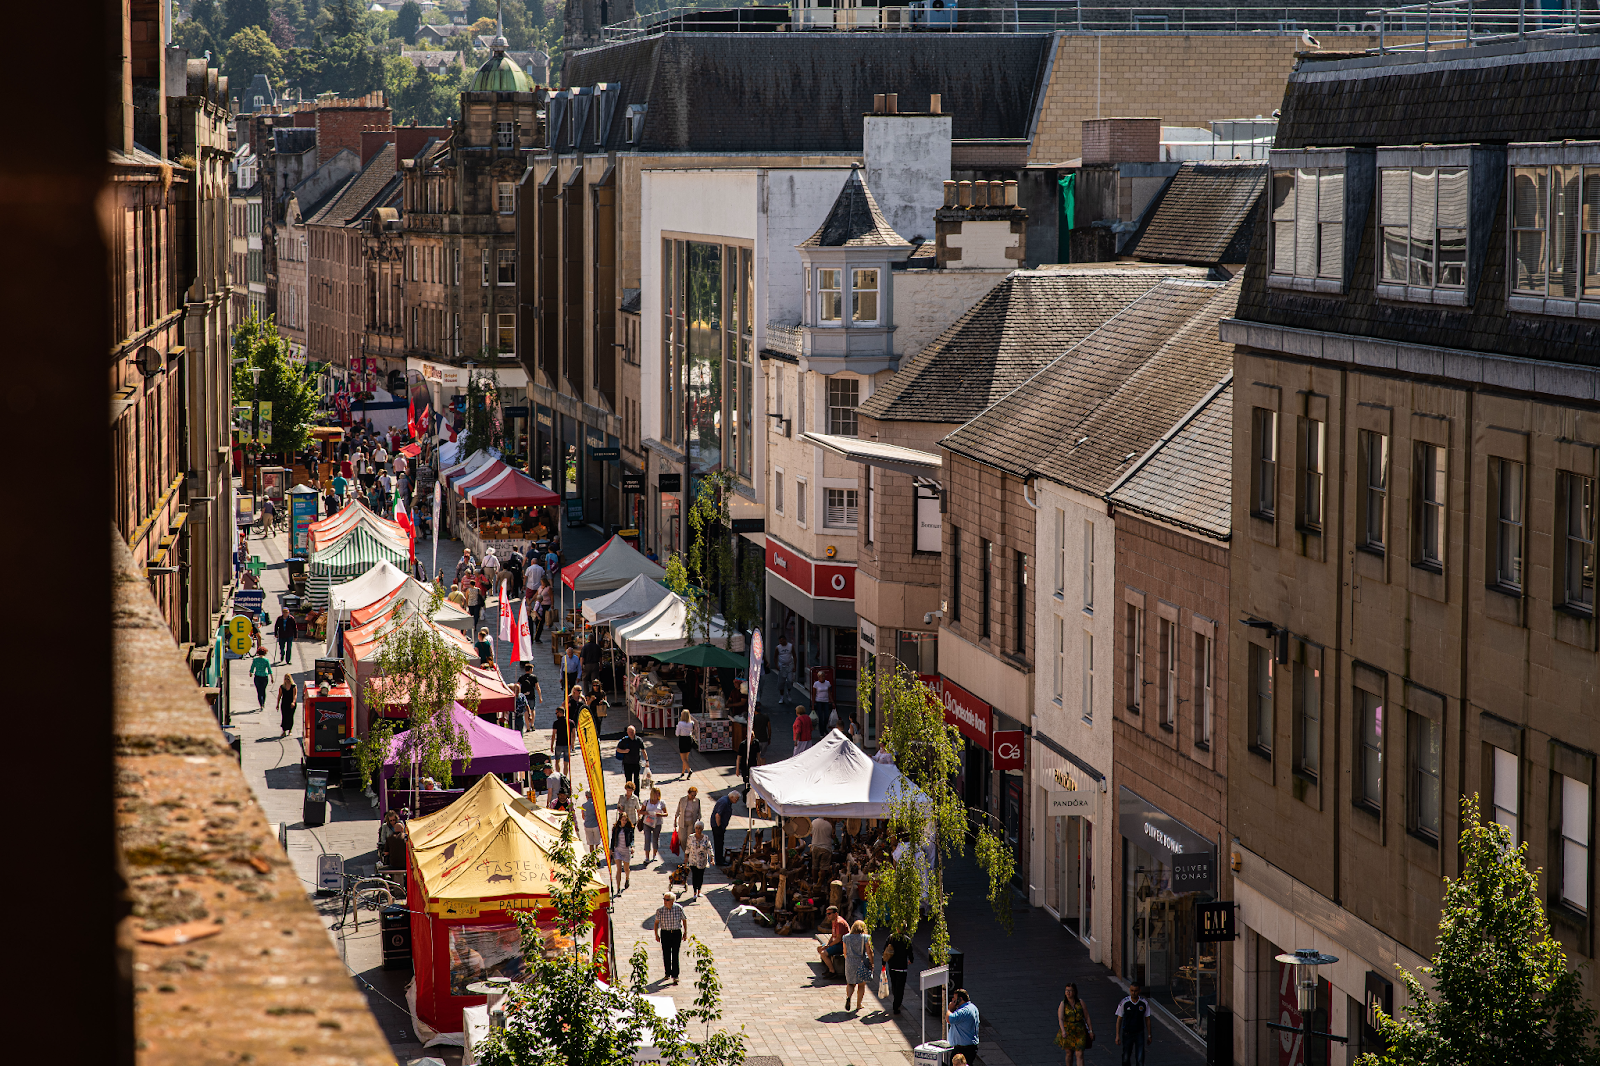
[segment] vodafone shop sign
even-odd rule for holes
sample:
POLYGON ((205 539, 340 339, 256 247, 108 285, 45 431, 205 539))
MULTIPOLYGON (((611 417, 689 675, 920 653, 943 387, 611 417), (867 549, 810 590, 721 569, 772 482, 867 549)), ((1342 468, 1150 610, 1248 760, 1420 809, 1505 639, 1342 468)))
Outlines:
POLYGON ((769 573, 795 587, 808 596, 818 599, 853 601, 855 596, 855 565, 850 563, 830 562, 814 560, 779 543, 775 537, 768 535, 766 539, 766 567, 769 573))

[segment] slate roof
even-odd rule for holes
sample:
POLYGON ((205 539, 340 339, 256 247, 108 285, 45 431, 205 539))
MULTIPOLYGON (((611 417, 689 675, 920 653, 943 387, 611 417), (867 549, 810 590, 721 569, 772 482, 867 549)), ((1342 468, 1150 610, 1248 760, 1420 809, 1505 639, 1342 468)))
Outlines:
POLYGON ((826 219, 814 234, 801 243, 800 247, 814 248, 827 247, 898 247, 910 245, 885 220, 864 178, 864 171, 857 165, 852 167, 826 219))
POLYGON ((1204 278, 1204 271, 1192 268, 1118 264, 1012 272, 930 343, 911 358, 858 408, 862 414, 885 421, 919 421, 960 424, 974 418, 1167 277, 1204 278))
POLYGON ((1231 374, 1224 385, 1170 430, 1108 496, 1120 509, 1150 517, 1220 540, 1228 540, 1231 532, 1231 461, 1233 392, 1231 374))
POLYGON ((953 117, 953 138, 1027 138, 1035 104, 1044 83, 1052 39, 1048 34, 933 33, 886 36, 878 34, 670 32, 602 45, 566 55, 562 81, 566 86, 620 85, 619 105, 605 139, 607 148, 771 152, 778 150, 855 154, 862 151, 863 115, 871 111, 874 93, 896 92, 902 112, 926 108, 930 93, 942 94, 942 110, 953 117), (632 103, 647 106, 639 145, 626 146, 623 117, 632 103))
POLYGON ((1217 321, 1234 313, 1240 287, 1238 278, 1226 283, 1166 278, 1028 380, 942 442, 949 450, 1024 478, 1036 474, 1091 495, 1102 496, 1186 412, 1232 369, 1233 347, 1219 341, 1217 321))
POLYGON ((1184 162, 1163 193, 1150 218, 1128 254, 1144 261, 1201 265, 1240 264, 1246 260, 1253 231, 1256 207, 1267 184, 1269 168, 1265 161, 1184 162))
MULTIPOLYGON (((1280 149, 1481 143, 1494 145, 1526 141, 1592 140, 1600 135, 1595 116, 1600 96, 1600 44, 1593 35, 1567 35, 1484 49, 1462 49, 1325 61, 1302 60, 1288 81, 1275 143, 1280 149)), ((1495 175, 1496 200, 1483 249, 1482 281, 1469 308, 1451 308, 1377 301, 1375 290, 1377 211, 1369 211, 1346 294, 1340 297, 1266 289, 1268 225, 1256 225, 1238 311, 1240 319, 1389 341, 1508 355, 1600 367, 1600 327, 1591 319, 1511 313, 1506 309, 1507 246, 1506 179, 1495 175)))
POLYGON ((623 313, 631 313, 636 314, 640 313, 642 304, 640 288, 624 288, 620 308, 623 313))
POLYGON ((391 184, 399 182, 394 142, 388 142, 370 159, 365 167, 355 175, 311 217, 305 221, 307 225, 330 226, 344 226, 359 220, 373 207, 380 206, 389 198, 385 194, 391 184))

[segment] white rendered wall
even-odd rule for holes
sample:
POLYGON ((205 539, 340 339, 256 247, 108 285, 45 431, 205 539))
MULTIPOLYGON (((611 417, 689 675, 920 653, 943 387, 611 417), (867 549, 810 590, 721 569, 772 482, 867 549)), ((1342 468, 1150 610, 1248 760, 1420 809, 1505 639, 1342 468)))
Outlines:
POLYGON ((934 239, 934 211, 943 204, 943 182, 951 177, 951 117, 946 115, 869 115, 864 118, 863 151, 866 181, 887 221, 905 239, 934 239))

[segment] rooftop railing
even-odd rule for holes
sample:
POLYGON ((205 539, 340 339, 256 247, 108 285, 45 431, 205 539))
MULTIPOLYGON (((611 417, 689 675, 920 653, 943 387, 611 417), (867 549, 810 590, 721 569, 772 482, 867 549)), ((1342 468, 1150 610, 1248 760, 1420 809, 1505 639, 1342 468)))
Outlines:
POLYGON ((1426 0, 1416 3, 1365 12, 1368 20, 1376 20, 1380 53, 1403 51, 1427 51, 1437 48, 1470 47, 1538 37, 1600 32, 1600 10, 1551 9, 1523 2, 1512 8, 1493 8, 1480 5, 1473 0, 1426 0), (1406 37, 1404 43, 1390 43, 1390 36, 1406 37))
POLYGON ((1224 34, 1299 35, 1307 31, 1378 36, 1383 27, 1379 14, 1360 7, 1088 7, 1057 0, 1017 0, 1002 8, 962 9, 958 0, 912 0, 904 5, 850 6, 749 7, 718 9, 670 8, 604 27, 605 40, 618 41, 665 32, 812 32, 949 33, 1224 34))

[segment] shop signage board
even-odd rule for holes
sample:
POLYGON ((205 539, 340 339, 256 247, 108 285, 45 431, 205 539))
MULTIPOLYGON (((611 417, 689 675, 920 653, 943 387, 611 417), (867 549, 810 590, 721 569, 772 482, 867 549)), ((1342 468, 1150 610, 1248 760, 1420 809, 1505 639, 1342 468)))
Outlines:
POLYGON ((638 474, 624 474, 620 480, 622 493, 643 494, 645 490, 645 476, 638 474))
POLYGON ((999 771, 1022 770, 1024 765, 1025 740, 1023 730, 998 730, 993 733, 994 770, 999 771))
POLYGON ((589 455, 592 460, 599 461, 620 461, 620 449, 616 448, 599 448, 591 446, 589 449, 589 455))
POLYGON ((1068 779, 1069 783, 1074 786, 1070 789, 1050 789, 1047 793, 1047 815, 1052 817, 1059 816, 1081 816, 1089 812, 1093 805, 1093 792, 1077 789, 1076 784, 1068 779))
POLYGON ((1235 916, 1235 904, 1231 901, 1216 901, 1196 904, 1196 938, 1199 943, 1229 942, 1237 939, 1235 916))
POLYGON ((259 615, 264 605, 265 591, 260 589, 239 589, 233 593, 233 604, 236 610, 246 615, 255 616, 259 615))
POLYGON ((677 493, 682 491, 682 475, 678 473, 660 473, 658 477, 658 490, 663 493, 677 493))
POLYGON ((1173 871, 1173 889, 1178 892, 1215 891, 1216 845, 1129 789, 1124 786, 1119 789, 1119 831, 1128 841, 1170 866, 1173 871))
POLYGON ((944 705, 946 722, 955 725, 964 736, 986 750, 992 750, 993 707, 941 674, 939 678, 939 694, 944 705))

